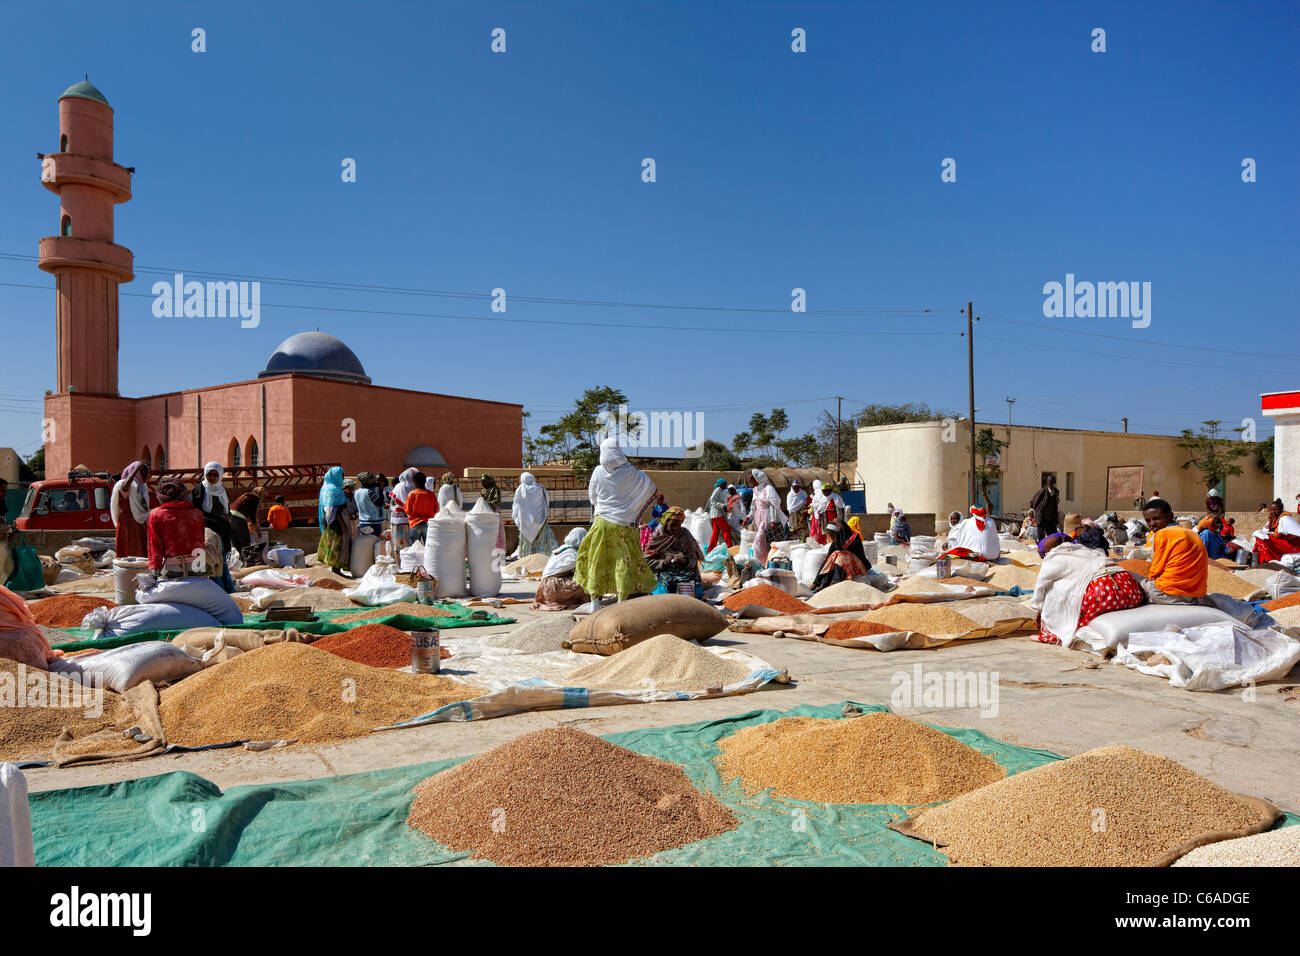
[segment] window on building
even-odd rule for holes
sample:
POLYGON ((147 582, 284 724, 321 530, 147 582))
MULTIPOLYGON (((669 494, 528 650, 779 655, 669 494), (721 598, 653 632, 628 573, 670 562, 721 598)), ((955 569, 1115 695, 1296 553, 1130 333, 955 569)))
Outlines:
POLYGON ((247 441, 246 446, 246 457, 248 466, 252 467, 260 465, 260 452, 258 444, 254 438, 250 437, 247 441))
POLYGON ((1075 474, 1071 472, 1067 472, 1066 479, 1066 499, 1071 501, 1075 499, 1075 474))
POLYGON ((68 150, 68 137, 66 134, 62 134, 60 141, 60 151, 66 153, 68 150))
POLYGON ((71 217, 68 215, 63 215, 61 222, 61 235, 66 237, 71 235, 71 217))
POLYGON ((241 450, 238 441, 232 438, 228 448, 228 455, 229 467, 236 468, 241 467, 241 450))
POLYGON ((167 468, 165 451, 163 444, 158 444, 155 459, 157 463, 157 469, 161 471, 167 468))
POLYGON ((143 450, 140 459, 146 468, 152 469, 152 458, 148 446, 146 445, 143 450))

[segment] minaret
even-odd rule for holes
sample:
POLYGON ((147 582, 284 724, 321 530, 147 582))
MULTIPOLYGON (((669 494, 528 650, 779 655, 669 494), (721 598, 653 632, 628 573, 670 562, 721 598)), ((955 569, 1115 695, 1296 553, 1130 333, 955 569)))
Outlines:
POLYGON ((112 396, 118 395, 118 284, 134 279, 132 251, 114 243, 114 205, 131 199, 131 171, 113 161, 113 111, 103 94, 87 81, 71 85, 59 98, 60 151, 42 155, 42 184, 60 197, 59 234, 38 240, 39 268, 56 276, 57 392, 112 396))

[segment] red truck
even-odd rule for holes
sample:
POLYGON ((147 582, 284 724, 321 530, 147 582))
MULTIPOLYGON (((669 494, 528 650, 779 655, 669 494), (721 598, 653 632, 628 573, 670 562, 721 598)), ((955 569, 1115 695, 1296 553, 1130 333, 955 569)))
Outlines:
MULTIPOLYGON (((72 471, 64 478, 46 479, 31 483, 19 517, 13 523, 20 530, 59 530, 82 531, 88 535, 114 535, 110 507, 112 489, 120 476, 106 472, 95 473, 72 471)), ((259 486, 263 488, 261 518, 279 494, 284 496, 295 523, 315 524, 319 490, 330 464, 303 465, 253 466, 226 469, 223 479, 230 502, 259 486)), ((191 489, 202 479, 201 470, 196 469, 170 469, 152 474, 150 480, 150 504, 156 505, 155 489, 159 480, 178 477, 191 489)))

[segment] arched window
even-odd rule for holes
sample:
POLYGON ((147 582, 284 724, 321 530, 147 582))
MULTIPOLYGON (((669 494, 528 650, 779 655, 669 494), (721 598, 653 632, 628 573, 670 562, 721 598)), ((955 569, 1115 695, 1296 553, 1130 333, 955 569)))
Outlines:
POLYGON ((71 235, 71 217, 68 215, 64 215, 61 220, 61 235, 66 237, 71 235))
POLYGON ((411 449, 406 457, 405 467, 413 467, 423 469, 449 468, 449 465, 444 456, 433 447, 425 445, 418 445, 411 449))
POLYGON ((158 444, 155 459, 157 463, 157 469, 160 471, 165 470, 167 466, 164 445, 158 444))
POLYGON ((62 134, 60 142, 60 152, 66 153, 68 150, 68 137, 66 134, 62 134))
POLYGON ((260 465, 260 452, 258 444, 255 438, 249 437, 246 443, 246 457, 248 466, 252 467, 260 465))
POLYGON ((140 459, 146 468, 150 468, 152 471, 152 460, 149 448, 148 448, 147 444, 144 448, 140 459))
POLYGON ((238 441, 232 438, 228 447, 228 457, 229 467, 234 468, 241 467, 241 450, 238 441))

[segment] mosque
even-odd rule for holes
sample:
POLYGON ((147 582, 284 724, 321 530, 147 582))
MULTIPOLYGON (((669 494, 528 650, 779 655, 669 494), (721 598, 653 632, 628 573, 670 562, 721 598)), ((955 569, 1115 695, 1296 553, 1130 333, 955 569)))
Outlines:
POLYGON ((118 284, 134 279, 132 251, 114 243, 113 206, 131 199, 132 171, 113 160, 113 110, 102 93, 87 81, 71 85, 59 98, 60 151, 42 155, 42 184, 60 197, 60 234, 39 239, 39 267, 56 278, 57 390, 45 398, 45 461, 47 475, 60 475, 77 465, 116 472, 137 458, 155 468, 198 468, 213 459, 229 467, 337 463, 349 474, 366 470, 395 474, 407 466, 461 472, 468 467, 520 467, 523 406, 374 385, 355 353, 341 340, 320 331, 301 331, 279 344, 255 379, 138 398, 121 397, 118 390, 118 284))

